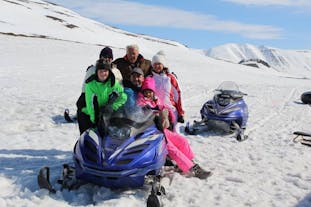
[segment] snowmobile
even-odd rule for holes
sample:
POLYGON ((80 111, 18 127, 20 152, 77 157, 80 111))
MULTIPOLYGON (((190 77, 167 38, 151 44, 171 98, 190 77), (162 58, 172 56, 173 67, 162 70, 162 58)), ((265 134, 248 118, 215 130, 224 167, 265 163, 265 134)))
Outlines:
POLYGON ((201 121, 195 121, 191 126, 188 121, 185 128, 185 132, 189 134, 194 135, 198 134, 204 130, 208 130, 208 122, 213 121, 218 121, 226 123, 230 127, 230 131, 238 141, 242 141, 247 139, 247 135, 243 135, 246 128, 246 124, 248 119, 248 108, 243 98, 246 94, 240 91, 238 86, 235 82, 229 81, 224 81, 215 89, 213 99, 206 102, 202 107, 200 111, 201 117, 201 121))
MULTIPOLYGON (((74 166, 64 165, 62 175, 58 182, 64 188, 69 189, 75 189, 86 183, 91 183, 113 189, 132 188, 138 188, 151 183, 151 192, 147 200, 147 206, 161 206, 161 195, 165 195, 165 190, 161 183, 161 179, 163 175, 163 167, 165 163, 167 154, 166 143, 164 134, 158 130, 154 122, 154 115, 151 110, 129 110, 126 112, 114 112, 109 118, 102 114, 97 127, 87 130, 80 136, 73 149, 73 158, 74 166)), ((45 188, 52 192, 56 192, 49 180, 49 168, 45 167, 40 170, 38 177, 38 183, 41 188, 45 188)))
POLYGON ((292 133, 297 136, 292 140, 296 143, 300 142, 302 144, 310 147, 311 145, 311 134, 310 132, 296 131, 292 133))
POLYGON ((305 104, 311 104, 311 91, 307 91, 309 92, 304 92, 301 96, 301 101, 305 104))

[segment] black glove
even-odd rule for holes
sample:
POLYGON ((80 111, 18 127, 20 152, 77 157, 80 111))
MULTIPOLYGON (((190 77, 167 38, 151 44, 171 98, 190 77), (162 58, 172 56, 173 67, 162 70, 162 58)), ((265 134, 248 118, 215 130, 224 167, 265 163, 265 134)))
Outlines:
POLYGON ((113 113, 113 109, 111 105, 105 105, 107 106, 103 107, 102 112, 103 116, 109 116, 113 113))
POLYGON ((151 107, 148 105, 143 106, 142 108, 144 111, 151 110, 151 107))
POLYGON ((160 116, 155 116, 154 118, 154 122, 158 130, 159 130, 163 132, 163 126, 160 118, 158 117, 160 116))
POLYGON ((116 91, 113 91, 113 92, 109 94, 108 103, 112 103, 118 98, 120 94, 116 91))
POLYGON ((179 114, 177 121, 180 123, 184 123, 185 121, 184 122, 184 117, 180 115, 179 114))

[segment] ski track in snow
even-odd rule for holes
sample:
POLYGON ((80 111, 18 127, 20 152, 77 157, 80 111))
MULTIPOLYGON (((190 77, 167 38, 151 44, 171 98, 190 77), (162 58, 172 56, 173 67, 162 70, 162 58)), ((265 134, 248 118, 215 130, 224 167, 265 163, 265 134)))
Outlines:
MULTIPOLYGON (((307 130, 308 128, 301 128, 301 117, 310 117, 310 112, 306 110, 306 105, 299 105, 294 102, 300 94, 297 88, 286 87, 277 89, 274 87, 270 90, 263 90, 251 89, 256 91, 256 96, 246 97, 246 101, 249 107, 249 123, 246 132, 250 137, 245 142, 239 143, 234 140, 225 140, 229 137, 217 136, 213 131, 202 136, 190 136, 191 145, 200 152, 200 164, 205 160, 214 161, 213 164, 206 162, 206 166, 214 166, 214 174, 208 181, 213 186, 214 179, 223 184, 217 187, 218 191, 229 192, 232 194, 222 194, 212 206, 223 206, 223 201, 227 200, 231 200, 231 206, 289 206, 302 198, 296 194, 304 191, 308 192, 311 186, 309 181, 311 178, 307 170, 301 172, 297 169, 308 169, 310 155, 307 151, 305 155, 307 160, 304 162, 297 163, 301 158, 301 153, 309 149, 305 147, 292 142, 293 137, 292 132, 296 130, 307 130), (247 194, 256 195, 263 195, 263 198, 257 197, 242 197, 247 194), (286 166, 301 165, 292 173, 293 169, 286 166), (291 189, 292 193, 282 193, 284 188, 291 189), (231 148, 240 148, 240 150, 231 150, 231 148), (265 198, 270 196, 271 200, 265 200, 265 198), (210 140, 205 139, 209 135, 210 140), (297 148, 297 150, 293 150, 289 148, 297 148), (285 197, 288 203, 284 203, 285 197), (233 187, 228 189, 228 185, 233 187), (245 192, 242 190, 249 189, 245 192), (260 142, 256 141, 260 138, 260 142), (280 199, 272 199, 275 197, 280 199), (272 96, 269 94, 273 92, 272 96), (218 180, 222 177, 221 181, 218 180)), ((196 94, 194 103, 200 102, 203 103, 208 99, 200 100, 196 94)), ((307 122, 305 126, 310 126, 310 120, 302 119, 307 122)))
MULTIPOLYGON (((241 90, 249 95, 244 98, 249 108, 249 119, 246 133, 250 136, 248 140, 240 143, 230 137, 223 131, 215 129, 196 136, 187 136, 195 154, 195 161, 207 169, 213 171, 213 175, 207 180, 201 180, 194 178, 188 178, 175 173, 172 185, 165 184, 167 195, 164 199, 165 207, 188 206, 195 207, 204 205, 209 206, 287 206, 306 207, 311 205, 311 174, 311 161, 310 148, 297 143, 292 143, 292 132, 296 130, 306 131, 310 129, 311 121, 310 107, 295 103, 302 92, 307 91, 311 81, 290 80, 289 84, 272 83, 268 84, 248 82, 241 84, 241 90)), ((26 69, 17 65, 4 66, 0 64, 1 69, 0 73, 2 98, 0 112, 0 137, 1 141, 0 156, 0 182, 6 190, 0 193, 0 206, 18 206, 17 203, 21 203, 25 206, 113 206, 145 206, 145 200, 149 192, 145 189, 115 191, 102 187, 87 185, 76 191, 59 191, 54 195, 50 195, 44 190, 39 190, 36 181, 36 175, 42 166, 49 165, 54 173, 52 177, 54 183, 60 172, 62 163, 71 162, 71 151, 79 134, 77 124, 67 124, 62 122, 62 113, 67 106, 74 112, 74 104, 80 92, 80 81, 68 82, 68 77, 77 80, 83 80, 83 66, 93 62, 84 59, 78 52, 83 46, 70 43, 54 42, 53 48, 60 48, 53 52, 52 58, 59 60, 48 67, 41 67, 41 71, 26 69), (90 62, 77 61, 67 74, 63 72, 64 64, 66 69, 71 63, 65 59, 75 55, 81 60, 90 62), (64 58, 57 54, 64 50, 69 54, 64 58), (53 74, 58 74, 51 84, 48 83, 53 74), (32 81, 31 77, 37 77, 32 81), (39 75, 46 72, 44 76, 39 75)), ((187 120, 200 119, 199 111, 203 104, 212 97, 217 82, 211 77, 211 82, 208 86, 196 83, 189 86, 185 80, 179 80, 182 87, 187 120)), ((33 67, 47 61, 51 56, 44 55, 39 59, 30 59, 24 62, 30 61, 33 67)), ((82 51, 89 51, 89 56, 99 50, 95 47, 89 46, 82 51)), ((31 40, 31 44, 39 44, 47 40, 31 40)), ((27 49, 20 45, 19 53, 24 54, 27 49)), ((179 131, 183 134, 183 124, 178 124, 179 131)), ((9 59, 11 57, 0 51, 0 55, 9 59)), ((37 56, 43 51, 38 51, 31 55, 37 56)), ((10 44, 1 39, 0 44, 10 44)), ((15 43, 15 38, 7 40, 15 43)), ((124 51, 119 51, 120 56, 124 51)))

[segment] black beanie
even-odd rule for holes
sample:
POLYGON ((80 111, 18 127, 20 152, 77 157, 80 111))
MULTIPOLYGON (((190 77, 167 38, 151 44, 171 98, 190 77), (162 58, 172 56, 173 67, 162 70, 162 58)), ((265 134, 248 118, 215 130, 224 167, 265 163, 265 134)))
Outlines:
POLYGON ((102 60, 98 60, 100 61, 97 61, 96 68, 96 73, 97 71, 98 70, 104 69, 111 70, 111 64, 104 62, 102 60))
POLYGON ((101 61, 103 60, 98 60, 96 64, 96 73, 94 74, 96 79, 97 80, 98 80, 97 71, 103 69, 109 70, 109 74, 107 80, 106 80, 107 82, 110 78, 111 82, 111 86, 112 88, 115 84, 115 77, 112 71, 111 72, 112 67, 111 69, 111 64, 101 61))
POLYGON ((107 47, 106 47, 102 49, 100 53, 99 58, 103 57, 106 58, 112 58, 113 60, 113 53, 111 48, 107 47))

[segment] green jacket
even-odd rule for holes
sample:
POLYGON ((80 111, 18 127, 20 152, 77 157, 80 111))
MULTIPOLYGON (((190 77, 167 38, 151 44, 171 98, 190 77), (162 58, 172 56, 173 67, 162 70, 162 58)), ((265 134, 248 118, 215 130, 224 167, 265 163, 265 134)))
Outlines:
POLYGON ((99 108, 100 108, 106 104, 107 104, 109 96, 113 91, 117 91, 119 93, 119 97, 116 99, 112 105, 112 109, 115 111, 125 103, 127 99, 127 96, 123 89, 123 87, 116 81, 114 85, 115 86, 111 86, 111 80, 108 80, 108 81, 104 83, 96 81, 97 80, 92 80, 85 85, 85 93, 86 107, 84 107, 81 111, 90 116, 90 120, 94 123, 95 123, 95 112, 93 104, 93 96, 96 95, 97 97, 99 108))

